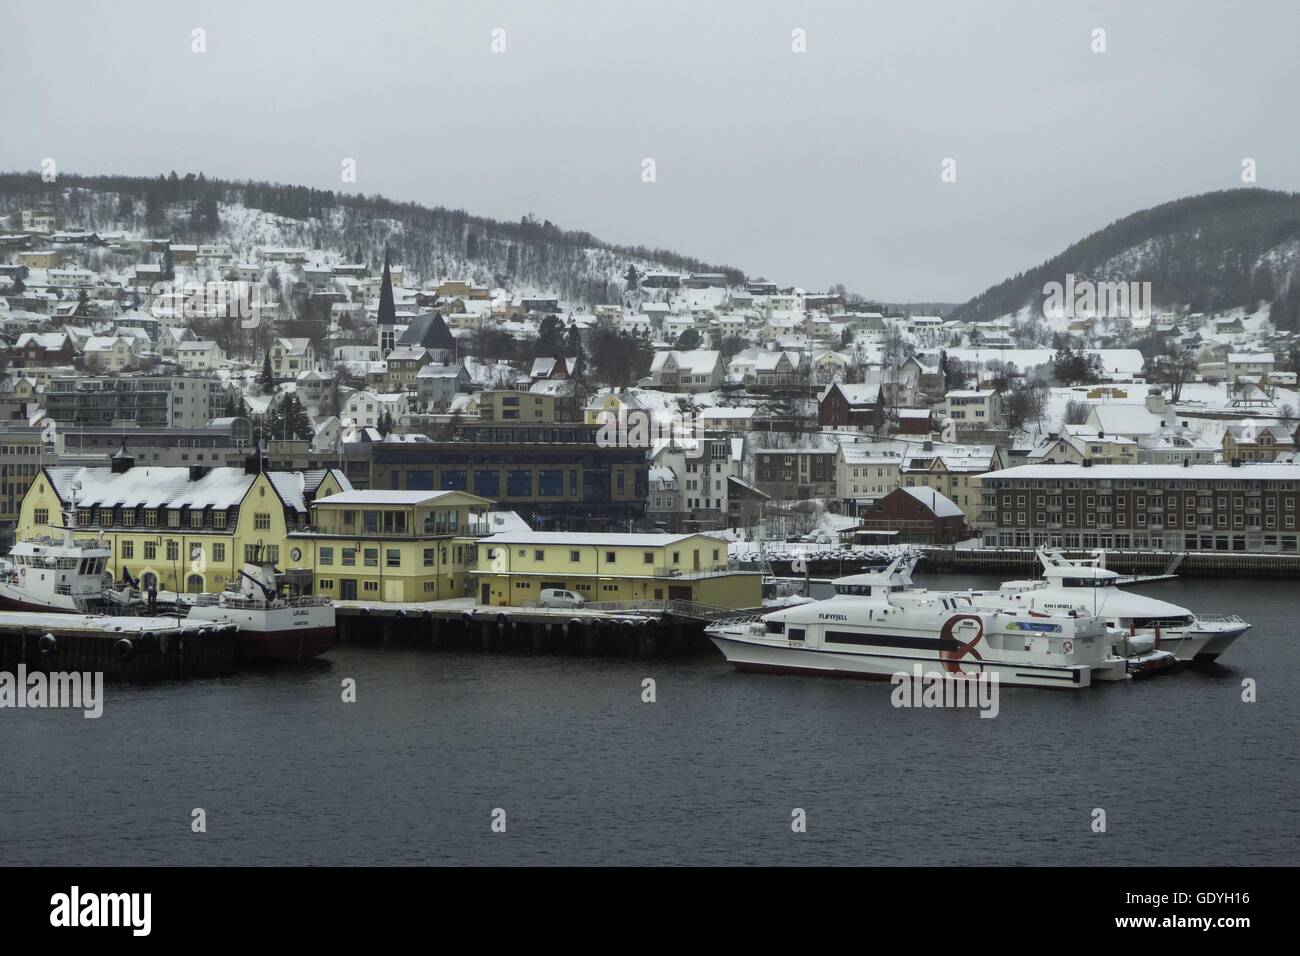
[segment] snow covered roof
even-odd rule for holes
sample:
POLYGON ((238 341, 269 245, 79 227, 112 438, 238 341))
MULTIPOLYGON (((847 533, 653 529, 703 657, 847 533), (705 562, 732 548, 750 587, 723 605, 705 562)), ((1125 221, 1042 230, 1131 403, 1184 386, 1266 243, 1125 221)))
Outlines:
POLYGON ((1247 480, 1292 481, 1300 480, 1300 466, 1292 464, 1247 463, 1237 467, 1227 464, 1207 464, 1185 466, 1161 464, 1096 465, 1088 467, 1077 465, 1024 465, 987 473, 982 477, 985 481, 998 479, 1025 480, 1055 479, 1074 480, 1085 478, 1113 480, 1247 480))
POLYGON ((1108 433, 1131 435, 1136 434, 1147 434, 1161 427, 1162 418, 1148 409, 1145 404, 1133 403, 1096 403, 1091 406, 1089 420, 1090 424, 1095 423, 1097 430, 1108 433))
POLYGON ((683 534, 616 533, 589 532, 508 532, 496 534, 480 539, 483 544, 520 545, 550 545, 652 547, 660 547, 677 543, 695 537, 709 535, 683 534))
POLYGON ((900 490, 910 495, 934 512, 937 517, 958 517, 963 516, 962 510, 948 498, 942 494, 928 487, 901 487, 900 490))
MULTIPOLYGON (((106 467, 51 466, 45 470, 61 501, 70 502, 74 484, 81 485, 76 494, 79 507, 104 507, 224 509, 240 505, 257 477, 237 467, 216 467, 194 479, 187 467, 138 466, 117 474, 106 467)), ((329 469, 307 472, 266 472, 267 477, 287 507, 303 513, 307 511, 306 495, 317 488, 329 469)), ((334 474, 344 488, 351 487, 341 472, 334 474)))
POLYGON ((443 490, 350 490, 315 500, 317 504, 344 504, 369 505, 411 506, 424 504, 451 495, 468 493, 459 491, 443 490))

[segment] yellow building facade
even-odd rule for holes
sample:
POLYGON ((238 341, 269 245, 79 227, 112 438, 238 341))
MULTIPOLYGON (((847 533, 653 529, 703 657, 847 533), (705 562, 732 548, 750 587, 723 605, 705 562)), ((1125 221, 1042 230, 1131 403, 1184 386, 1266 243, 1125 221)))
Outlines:
POLYGON ((352 489, 345 476, 333 469, 311 472, 271 472, 228 467, 204 468, 136 466, 119 458, 112 467, 49 466, 40 471, 22 499, 16 529, 19 541, 58 533, 63 525, 62 515, 75 501, 78 529, 84 536, 100 535, 113 554, 107 568, 118 581, 126 571, 145 588, 193 593, 219 591, 234 581, 243 563, 263 559, 284 568, 311 569, 311 554, 289 540, 289 534, 308 527, 310 500, 352 489))
POLYGON ((558 588, 574 591, 590 602, 626 602, 680 600, 731 608, 751 608, 762 604, 761 574, 728 570, 727 541, 705 534, 676 535, 537 532, 515 532, 479 538, 477 564, 471 573, 475 581, 475 600, 480 605, 521 606, 536 604, 543 589, 558 588))
POLYGON ((469 572, 476 558, 475 536, 487 528, 486 514, 491 500, 459 491, 371 491, 346 491, 313 500, 310 527, 290 533, 291 548, 299 548, 312 573, 314 594, 332 599, 395 603, 424 602, 464 597, 468 594, 469 572))

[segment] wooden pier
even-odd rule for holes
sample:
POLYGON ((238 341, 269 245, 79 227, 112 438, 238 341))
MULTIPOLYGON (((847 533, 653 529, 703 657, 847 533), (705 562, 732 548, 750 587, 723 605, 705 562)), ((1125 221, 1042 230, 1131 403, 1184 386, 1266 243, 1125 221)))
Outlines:
POLYGON ((410 604, 367 604, 363 602, 336 602, 337 640, 506 651, 648 657, 704 650, 712 646, 702 631, 708 619, 674 612, 669 605, 628 606, 622 610, 577 608, 501 607, 476 605, 469 599, 410 604))
POLYGON ((174 619, 129 617, 109 618, 75 615, 0 612, 0 671, 14 672, 21 662, 29 671, 102 672, 108 680, 149 680, 195 676, 232 670, 236 665, 236 630, 233 625, 178 623, 174 619))

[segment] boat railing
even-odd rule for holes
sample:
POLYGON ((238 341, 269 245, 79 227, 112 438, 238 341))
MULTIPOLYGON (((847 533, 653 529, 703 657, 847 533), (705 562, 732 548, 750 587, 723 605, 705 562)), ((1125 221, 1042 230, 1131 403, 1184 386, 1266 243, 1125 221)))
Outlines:
POLYGON ((1232 614, 1195 614, 1194 619, 1197 623, 1216 624, 1245 624, 1246 622, 1240 615, 1232 614))
POLYGON ((329 606, 332 602, 328 598, 313 596, 298 596, 286 598, 277 598, 269 601, 259 598, 251 598, 240 596, 233 592, 227 591, 220 594, 205 593, 192 596, 192 604, 199 606, 223 606, 241 609, 261 609, 295 607, 329 606))
POLYGON ((100 585, 76 587, 65 584, 59 584, 55 586, 55 593, 60 595, 69 596, 88 596, 101 594, 103 589, 100 585))

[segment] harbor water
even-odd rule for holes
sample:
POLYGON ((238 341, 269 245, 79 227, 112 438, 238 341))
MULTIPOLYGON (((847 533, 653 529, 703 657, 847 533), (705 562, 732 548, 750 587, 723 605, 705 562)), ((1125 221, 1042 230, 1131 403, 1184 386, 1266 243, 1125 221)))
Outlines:
MULTIPOLYGON (((1134 589, 1206 613, 1239 613, 1255 626, 1216 664, 1071 693, 1002 688, 997 719, 981 719, 975 710, 895 709, 888 684, 821 678, 739 674, 715 654, 649 660, 451 651, 399 646, 339 645, 308 668, 252 668, 226 677, 109 686, 99 720, 75 710, 0 710, 0 864, 62 865, 707 864, 848 864, 1293 865, 1300 862, 1300 757, 1295 739, 1300 720, 1300 590, 1284 582, 1187 578, 1134 589), (1246 678, 1256 681, 1258 702, 1241 701, 1246 678), (794 810, 806 812, 806 833, 791 830, 794 810), (191 830, 196 808, 204 810, 206 833, 191 830), (356 702, 341 700, 346 679, 355 680, 356 702), (1093 832, 1096 809, 1105 810, 1106 832, 1093 832), (655 701, 643 701, 645 679, 654 679, 655 701), (497 809, 504 811, 505 833, 491 826, 497 809)), ((997 580, 918 574, 918 586, 991 586, 997 580)))

